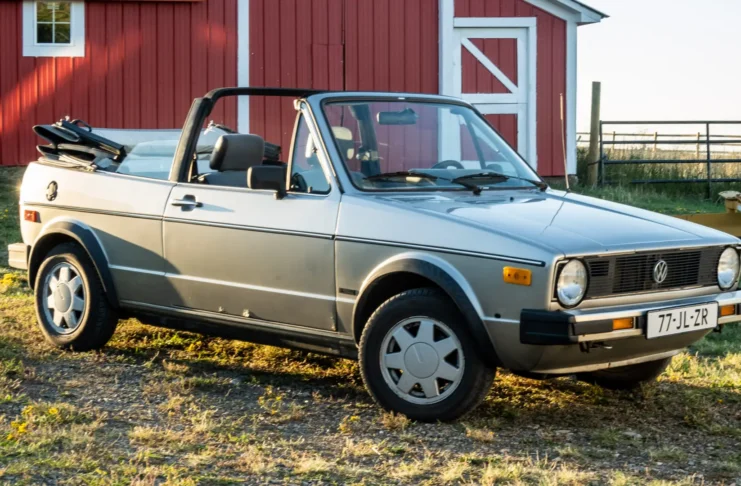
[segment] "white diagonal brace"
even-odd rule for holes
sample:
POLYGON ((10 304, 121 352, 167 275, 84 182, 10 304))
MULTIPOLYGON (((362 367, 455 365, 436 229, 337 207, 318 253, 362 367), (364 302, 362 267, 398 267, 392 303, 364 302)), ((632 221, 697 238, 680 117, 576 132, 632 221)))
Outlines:
POLYGON ((518 94, 518 87, 482 52, 467 38, 461 38, 461 44, 493 75, 513 94, 518 94))

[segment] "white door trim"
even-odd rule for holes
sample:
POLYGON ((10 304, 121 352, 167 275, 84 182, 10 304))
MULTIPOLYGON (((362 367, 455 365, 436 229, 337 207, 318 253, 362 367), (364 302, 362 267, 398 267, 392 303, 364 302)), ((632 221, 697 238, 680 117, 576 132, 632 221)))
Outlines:
POLYGON ((577 148, 576 144, 577 138, 577 62, 577 24, 573 21, 568 21, 566 40, 567 44, 566 57, 566 98, 565 102, 566 106, 566 156, 567 170, 568 174, 576 174, 577 170, 577 148))
POLYGON ((493 27, 500 28, 512 27, 529 28, 536 27, 537 18, 533 17, 460 17, 454 19, 453 23, 454 27, 473 28, 493 27))
POLYGON ((440 94, 458 97, 487 110, 487 114, 518 114, 518 150, 529 162, 533 167, 537 169, 537 19, 533 17, 521 18, 454 18, 454 0, 440 0, 440 94), (506 76, 467 39, 468 35, 477 38, 517 38, 518 53, 527 53, 527 67, 518 61, 518 78, 519 86, 505 82, 506 76), (462 94, 462 65, 461 46, 464 47, 513 93, 496 94, 462 94), (482 28, 482 32, 475 31, 482 28))
MULTIPOLYGON (((238 37, 237 54, 237 83, 239 87, 249 87, 250 83, 250 57, 249 46, 250 22, 249 18, 250 0, 237 0, 237 33, 238 37)), ((237 102, 237 118, 238 132, 243 133, 249 133, 250 123, 250 101, 248 96, 239 96, 237 102)))

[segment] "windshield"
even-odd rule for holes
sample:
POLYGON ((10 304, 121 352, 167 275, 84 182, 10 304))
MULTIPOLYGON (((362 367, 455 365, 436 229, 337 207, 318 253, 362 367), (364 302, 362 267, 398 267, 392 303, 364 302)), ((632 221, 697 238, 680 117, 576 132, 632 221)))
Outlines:
POLYGON ((362 190, 414 190, 425 189, 468 190, 473 185, 482 189, 496 189, 518 187, 536 187, 532 181, 540 182, 540 178, 504 140, 472 109, 462 105, 406 100, 371 100, 365 101, 350 100, 324 103, 323 108, 343 163, 356 187, 362 190))

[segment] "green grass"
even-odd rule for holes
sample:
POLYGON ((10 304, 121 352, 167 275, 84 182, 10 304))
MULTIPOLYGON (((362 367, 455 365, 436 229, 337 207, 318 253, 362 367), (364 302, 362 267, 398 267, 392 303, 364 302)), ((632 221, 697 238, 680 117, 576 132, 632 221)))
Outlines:
POLYGON ((19 216, 17 203, 19 196, 19 188, 24 169, 20 168, 2 168, 0 171, 0 266, 4 266, 7 260, 7 244, 21 241, 19 226, 19 216))
POLYGON ((722 201, 705 199, 697 195, 679 195, 659 191, 655 188, 643 186, 617 186, 591 187, 583 185, 578 185, 572 190, 577 193, 633 206, 664 214, 675 215, 701 213, 719 213, 725 211, 722 201))
MULTIPOLYGON (((101 352, 65 353, 48 345, 37 329, 31 295, 21 273, 0 267, 0 484, 152 485, 157 484, 390 484, 685 485, 738 484, 741 471, 741 328, 730 324, 719 334, 712 334, 677 356, 657 384, 634 392, 612 392, 568 378, 537 382, 502 371, 483 405, 459 424, 422 424, 379 410, 363 388, 357 364, 352 361, 150 327, 133 320, 122 321, 110 343, 101 352)), ((676 198, 621 188, 585 191, 592 195, 669 212, 711 211, 715 206, 690 197, 679 205, 676 198)), ((21 169, 0 170, 0 225, 0 248, 19 240, 16 198, 21 169)))

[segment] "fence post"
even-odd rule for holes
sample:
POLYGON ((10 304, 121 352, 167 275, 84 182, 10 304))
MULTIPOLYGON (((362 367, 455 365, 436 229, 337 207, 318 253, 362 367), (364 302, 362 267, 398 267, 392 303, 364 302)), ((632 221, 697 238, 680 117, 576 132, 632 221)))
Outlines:
POLYGON ((701 135, 699 131, 697 134, 696 154, 696 159, 699 159, 700 153, 700 145, 701 135))
POLYGON ((616 154, 616 146, 614 143, 616 140, 616 131, 613 131, 612 134, 612 140, 613 144, 611 146, 610 151, 611 155, 618 156, 620 155, 618 154, 616 154))
POLYGON ((655 132, 654 137, 653 153, 655 153, 657 150, 657 144, 658 136, 658 132, 655 132))
POLYGON ((603 128, 603 123, 600 119, 599 126, 599 145, 598 182, 600 186, 603 185, 605 176, 605 160, 606 158, 604 150, 604 142, 603 135, 604 137, 603 128))
POLYGON ((711 200, 712 194, 712 183, 711 154, 710 131, 710 123, 706 123, 706 139, 707 161, 707 176, 708 180, 707 185, 707 198, 711 200))
POLYGON ((590 128, 590 140, 589 151, 587 159, 588 167, 588 183, 593 186, 597 184, 598 180, 598 166, 600 151, 600 114, 601 84, 599 81, 594 81, 592 85, 591 123, 590 128))

